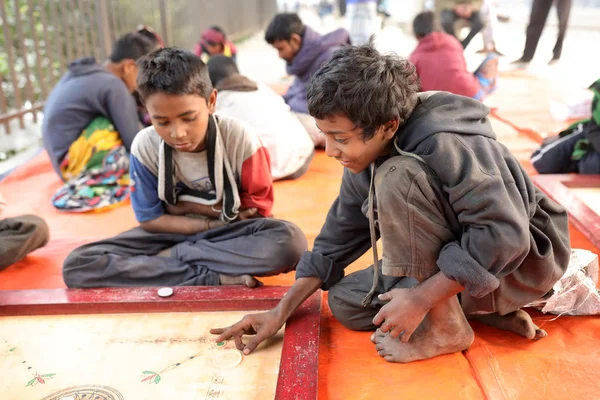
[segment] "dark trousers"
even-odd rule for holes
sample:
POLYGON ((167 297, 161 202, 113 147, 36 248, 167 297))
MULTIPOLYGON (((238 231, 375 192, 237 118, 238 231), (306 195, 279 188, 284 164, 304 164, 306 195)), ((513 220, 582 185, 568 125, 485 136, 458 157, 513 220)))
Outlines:
MULTIPOLYGON (((471 29, 468 35, 463 39, 461 43, 464 49, 466 48, 470 42, 484 26, 479 11, 474 11, 468 20, 470 24, 471 29)), ((441 17, 441 23, 446 33, 450 34, 456 37, 454 25, 457 20, 462 19, 452 9, 442 10, 441 17)))
POLYGON ((553 50, 553 59, 558 59, 561 57, 562 49, 572 4, 572 0, 534 0, 532 5, 529 23, 526 32, 526 41, 524 51, 521 59, 524 61, 532 61, 540 38, 548 17, 552 4, 556 4, 556 8, 559 24, 559 30, 557 40, 553 50))
POLYGON ((63 277, 67 287, 171 286, 208 286, 220 284, 219 274, 236 276, 246 274, 260 277, 275 275, 293 270, 307 247, 306 239, 302 231, 290 222, 268 218, 261 218, 236 222, 193 235, 158 233, 149 233, 138 227, 108 239, 85 245, 74 250, 66 259, 63 268, 63 277), (171 248, 170 257, 157 256, 158 252, 171 248))
POLYGON ((1 270, 23 259, 27 254, 45 245, 49 239, 49 230, 44 220, 39 217, 31 215, 22 216, 0 220, 0 270, 1 270))
POLYGON ((531 160, 533 167, 541 174, 563 174, 568 173, 591 174, 600 174, 600 154, 592 148, 580 159, 574 160, 572 156, 576 146, 579 142, 587 138, 585 124, 580 124, 574 132, 566 136, 559 138, 548 144, 544 145, 533 153, 531 160))

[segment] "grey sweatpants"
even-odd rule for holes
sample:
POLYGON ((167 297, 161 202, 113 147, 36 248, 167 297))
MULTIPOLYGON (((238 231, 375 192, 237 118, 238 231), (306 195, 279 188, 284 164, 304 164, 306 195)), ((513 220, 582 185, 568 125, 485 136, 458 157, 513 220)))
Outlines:
POLYGON ((0 220, 0 271, 24 258, 29 253, 47 244, 49 237, 49 230, 47 225, 42 218, 32 215, 21 216, 0 220))
POLYGON ((65 261, 63 269, 64 281, 68 287, 166 286, 198 286, 219 285, 219 274, 234 275, 272 276, 293 270, 307 246, 307 241, 302 231, 295 225, 286 221, 267 218, 262 218, 236 222, 193 235, 149 233, 138 227, 111 238, 82 246, 71 253, 65 261), (155 254, 172 247, 171 257, 160 257, 155 254))
MULTIPOLYGON (((372 320, 384 303, 376 296, 392 289, 411 287, 439 272, 436 261, 444 245, 461 237, 461 226, 449 202, 444 195, 442 183, 426 164, 410 156, 397 156, 389 159, 378 168, 375 180, 375 187, 378 224, 384 253, 380 262, 380 281, 370 304, 365 308, 360 304, 372 287, 373 279, 373 267, 350 274, 342 279, 330 289, 328 299, 330 308, 335 318, 348 328, 355 330, 375 330, 372 320)), ((519 268, 513 273, 498 277, 500 285, 496 290, 481 298, 474 298, 465 291, 459 295, 464 314, 488 313, 497 312, 503 315, 513 311, 545 295, 562 274, 557 275, 553 259, 568 260, 570 249, 555 243, 554 255, 544 254, 540 257, 530 254, 519 268)), ((537 231, 534 215, 531 229, 537 231)))

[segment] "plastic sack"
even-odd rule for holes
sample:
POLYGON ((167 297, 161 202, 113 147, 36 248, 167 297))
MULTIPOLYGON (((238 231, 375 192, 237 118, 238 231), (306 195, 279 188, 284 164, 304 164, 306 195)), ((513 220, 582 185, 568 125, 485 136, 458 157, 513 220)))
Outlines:
POLYGON ((596 286, 598 279, 599 270, 598 261, 598 256, 590 251, 579 249, 573 249, 569 265, 564 275, 553 287, 553 291, 549 297, 531 303, 526 307, 532 307, 546 313, 565 315, 600 315, 600 295, 596 286))

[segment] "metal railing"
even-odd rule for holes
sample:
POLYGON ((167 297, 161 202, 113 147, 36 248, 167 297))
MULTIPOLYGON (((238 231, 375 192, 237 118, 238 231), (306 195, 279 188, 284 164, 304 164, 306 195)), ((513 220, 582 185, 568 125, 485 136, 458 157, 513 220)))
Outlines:
POLYGON ((276 12, 276 0, 48 0, 0 0, 0 128, 9 133, 16 128, 24 129, 26 115, 30 114, 35 122, 49 92, 65 71, 72 60, 86 56, 93 56, 100 61, 109 55, 112 43, 122 34, 133 30, 140 24, 150 25, 161 35, 165 43, 191 49, 198 40, 202 30, 211 25, 219 25, 233 38, 260 30, 276 12))

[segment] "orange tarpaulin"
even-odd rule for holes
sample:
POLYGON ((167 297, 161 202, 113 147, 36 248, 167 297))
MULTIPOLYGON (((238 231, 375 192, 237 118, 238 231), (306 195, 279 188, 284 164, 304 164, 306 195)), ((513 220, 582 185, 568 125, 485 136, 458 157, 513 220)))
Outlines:
MULTIPOLYGON (((323 305, 320 344, 319 399, 374 399, 378 398, 411 399, 585 399, 600 398, 600 319, 592 317, 559 317, 533 313, 534 321, 545 328, 550 336, 538 342, 531 342, 517 335, 473 323, 477 339, 468 351, 406 365, 389 364, 378 356, 369 340, 370 333, 350 331, 336 322, 324 300, 323 305)), ((50 196, 61 185, 50 165, 47 155, 42 153, 26 165, 18 169, 0 184, 0 189, 9 204, 5 215, 34 213, 44 217, 50 226, 52 238, 49 244, 15 265, 0 273, 0 289, 24 289, 64 287, 61 272, 62 261, 72 249, 84 243, 116 234, 135 225, 133 213, 128 205, 103 213, 77 215, 58 212, 51 205, 50 196)), ((342 166, 319 151, 308 173, 297 181, 278 182, 275 186, 275 217, 294 221, 303 229, 311 244, 319 231, 327 211, 340 189, 342 166)), ((494 127, 500 139, 512 149, 530 172, 526 161, 536 144, 514 130, 508 125, 495 120, 494 127)), ((578 231, 571 229, 573 246, 598 252, 578 231)), ((263 280, 267 284, 290 285, 294 279, 293 273, 263 280)), ((371 254, 367 254, 349 267, 349 272, 369 266, 371 254)))

